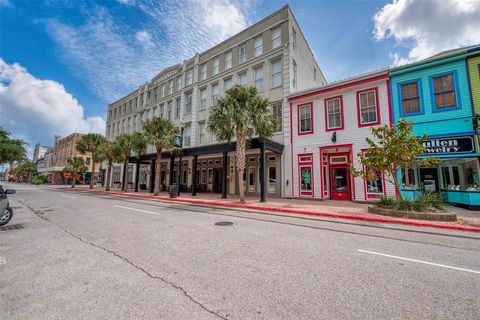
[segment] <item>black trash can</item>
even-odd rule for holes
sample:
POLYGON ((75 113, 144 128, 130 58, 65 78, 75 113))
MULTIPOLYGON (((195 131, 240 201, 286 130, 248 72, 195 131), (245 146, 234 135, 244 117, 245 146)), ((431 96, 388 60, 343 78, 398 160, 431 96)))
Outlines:
POLYGON ((174 198, 178 197, 178 185, 174 184, 169 187, 169 190, 170 198, 174 198))

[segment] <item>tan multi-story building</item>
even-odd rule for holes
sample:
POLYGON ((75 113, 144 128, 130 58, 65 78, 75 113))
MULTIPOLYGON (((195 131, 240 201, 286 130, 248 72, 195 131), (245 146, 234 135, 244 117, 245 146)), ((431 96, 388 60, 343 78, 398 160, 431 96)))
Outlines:
MULTIPOLYGON (((80 157, 84 158, 87 168, 86 174, 90 177, 92 170, 92 160, 91 153, 82 154, 76 150, 76 145, 84 135, 80 133, 74 133, 62 138, 55 136, 54 141, 54 147, 47 150, 43 158, 39 159, 41 164, 38 167, 39 173, 47 176, 49 182, 56 184, 64 182, 62 173, 64 168, 67 166, 67 160, 73 157, 80 157)), ((97 176, 101 164, 97 162, 96 166, 97 176)))
MULTIPOLYGON (((192 191, 222 192, 223 196, 237 193, 238 186, 234 169, 235 145, 217 141, 207 129, 208 110, 226 90, 234 85, 253 86, 272 102, 272 112, 281 122, 270 142, 261 143, 258 139, 253 139, 247 152, 247 165, 243 181, 247 195, 259 194, 263 191, 273 196, 283 196, 291 175, 284 164, 284 154, 289 153, 290 127, 290 109, 286 97, 295 91, 325 85, 326 81, 289 7, 285 7, 223 42, 179 64, 166 68, 148 82, 133 92, 108 106, 106 137, 111 141, 121 133, 139 131, 146 120, 155 117, 165 117, 184 129, 182 162, 171 158, 168 152, 162 155, 161 182, 163 189, 180 179, 181 188, 192 191)), ((153 174, 155 158, 154 148, 150 147, 147 156, 142 157, 140 166, 135 170, 135 160, 128 168, 128 183, 140 182, 140 188, 153 190, 153 174)), ((122 165, 116 165, 113 170, 112 183, 120 183, 123 172, 122 165)))

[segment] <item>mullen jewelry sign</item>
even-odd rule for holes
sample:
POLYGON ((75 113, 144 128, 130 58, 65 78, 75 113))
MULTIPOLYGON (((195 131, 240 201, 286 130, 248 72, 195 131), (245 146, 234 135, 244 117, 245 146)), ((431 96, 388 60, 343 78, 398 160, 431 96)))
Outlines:
POLYGON ((472 153, 475 151, 474 146, 474 140, 472 136, 464 136, 460 137, 456 137, 434 138, 428 139, 421 143, 426 149, 425 155, 438 154, 455 154, 472 153))

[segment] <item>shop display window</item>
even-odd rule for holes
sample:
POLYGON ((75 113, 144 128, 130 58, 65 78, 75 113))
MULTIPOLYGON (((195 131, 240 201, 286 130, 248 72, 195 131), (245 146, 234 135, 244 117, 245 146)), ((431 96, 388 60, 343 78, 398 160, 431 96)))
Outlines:
POLYGON ((417 170, 414 168, 410 168, 406 170, 402 170, 402 188, 405 190, 415 190, 419 189, 418 179, 417 170))
POLYGON ((480 187, 479 172, 480 172, 478 159, 454 159, 450 160, 446 160, 442 161, 441 166, 443 188, 444 190, 461 191, 480 191, 480 187))

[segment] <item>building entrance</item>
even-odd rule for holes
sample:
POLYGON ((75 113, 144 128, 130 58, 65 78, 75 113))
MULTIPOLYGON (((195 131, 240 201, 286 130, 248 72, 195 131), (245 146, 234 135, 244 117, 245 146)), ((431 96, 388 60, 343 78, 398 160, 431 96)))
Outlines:
POLYGON ((350 184, 349 173, 348 169, 346 165, 339 166, 330 166, 330 174, 331 198, 335 200, 350 200, 350 184))

